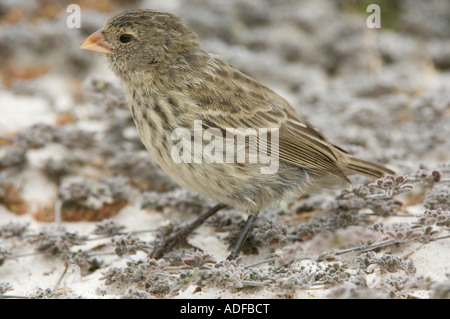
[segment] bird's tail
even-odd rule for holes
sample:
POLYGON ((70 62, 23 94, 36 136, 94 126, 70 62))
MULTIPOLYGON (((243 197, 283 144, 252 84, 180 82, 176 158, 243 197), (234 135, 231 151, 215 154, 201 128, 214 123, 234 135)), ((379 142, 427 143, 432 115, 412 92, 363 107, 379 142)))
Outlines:
POLYGON ((362 175, 374 179, 380 178, 385 175, 394 175, 395 172, 381 165, 380 165, 349 156, 345 171, 346 175, 355 175, 353 174, 362 175))

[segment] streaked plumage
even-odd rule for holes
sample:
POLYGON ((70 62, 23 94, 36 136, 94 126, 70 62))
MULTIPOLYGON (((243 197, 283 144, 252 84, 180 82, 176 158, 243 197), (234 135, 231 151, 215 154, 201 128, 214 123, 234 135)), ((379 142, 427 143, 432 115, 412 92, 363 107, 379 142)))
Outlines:
POLYGON ((284 199, 291 199, 309 193, 314 188, 349 183, 347 175, 360 174, 372 178, 394 173, 385 167, 354 158, 341 148, 331 143, 308 122, 300 118, 286 100, 268 88, 238 70, 219 57, 205 52, 200 48, 197 36, 182 24, 179 18, 171 14, 147 10, 135 10, 125 12, 112 17, 102 30, 81 46, 85 48, 104 53, 112 69, 124 83, 126 97, 142 141, 155 159, 167 173, 180 184, 212 198, 221 203, 236 207, 253 214, 271 203, 284 199), (216 128, 222 133, 228 128, 279 128, 279 153, 280 165, 277 174, 266 175, 260 173, 261 163, 250 164, 230 163, 185 163, 175 164, 170 157, 171 151, 176 142, 171 140, 171 133, 175 128, 183 127, 193 132, 195 120, 202 120, 203 129, 216 128), (131 35, 131 42, 120 43, 129 39, 131 35), (90 47, 94 43, 95 49, 90 47))

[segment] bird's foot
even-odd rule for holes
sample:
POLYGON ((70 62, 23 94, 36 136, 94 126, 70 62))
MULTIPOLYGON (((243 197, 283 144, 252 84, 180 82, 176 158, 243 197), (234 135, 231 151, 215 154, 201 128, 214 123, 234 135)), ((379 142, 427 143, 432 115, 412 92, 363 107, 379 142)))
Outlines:
POLYGON ((206 212, 201 215, 194 221, 179 229, 172 235, 157 245, 154 249, 150 255, 151 258, 158 259, 162 257, 163 255, 177 246, 184 244, 184 245, 188 245, 187 241, 187 237, 208 218, 216 213, 220 210, 226 207, 227 205, 219 204, 209 209, 207 212, 206 212))

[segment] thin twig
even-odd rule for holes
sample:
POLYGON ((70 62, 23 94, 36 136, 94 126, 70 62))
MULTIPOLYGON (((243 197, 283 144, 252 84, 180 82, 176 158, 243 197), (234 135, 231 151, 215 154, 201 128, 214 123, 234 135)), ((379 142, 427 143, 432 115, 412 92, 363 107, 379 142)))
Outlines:
POLYGON ((0 299, 32 299, 32 298, 27 296, 13 295, 1 295, 0 293, 0 299))
POLYGON ((159 273, 156 275, 158 275, 174 279, 178 279, 181 277, 178 275, 169 274, 163 273, 159 273))
POLYGON ((135 234, 144 233, 156 232, 158 230, 154 229, 152 230, 141 230, 125 232, 120 232, 109 235, 100 236, 96 237, 87 238, 86 241, 89 241, 98 240, 110 238, 114 236, 121 235, 135 234))
POLYGON ((272 282, 262 282, 246 281, 240 281, 240 283, 244 286, 257 287, 261 287, 270 286, 268 285, 272 282))
POLYGON ((372 194, 374 195, 369 195, 365 196, 365 199, 391 199, 392 197, 393 196, 388 196, 388 194, 372 194))
POLYGON ((378 248, 382 248, 396 244, 401 242, 394 240, 388 240, 383 242, 382 242, 368 246, 367 245, 363 246, 360 246, 347 249, 341 250, 332 254, 336 255, 339 255, 352 252, 361 251, 368 251, 373 250, 378 248))
POLYGON ((274 259, 275 258, 270 258, 268 259, 262 260, 246 266, 243 268, 246 269, 251 268, 259 265, 267 263, 271 263, 274 259))
POLYGON ((116 253, 114 252, 97 252, 95 253, 89 253, 88 256, 91 257, 101 256, 108 255, 116 255, 116 253))
MULTIPOLYGON (((321 256, 330 254, 331 255, 340 255, 353 252, 362 251, 369 251, 380 248, 383 248, 397 244, 405 244, 410 243, 418 239, 413 239, 406 241, 399 241, 390 239, 376 244, 355 247, 334 252, 327 253, 325 254, 321 254, 321 256)), ((249 265, 245 266, 244 269, 254 267, 259 265, 273 262, 275 260, 275 256, 274 258, 265 259, 249 265)), ((305 259, 318 260, 320 256, 302 256, 302 257, 294 260, 294 261, 305 260, 305 259)), ((448 235, 433 238, 434 241, 439 240, 446 239, 450 238, 450 234, 448 235)))
POLYGON ((449 235, 439 236, 440 237, 435 237, 434 240, 438 240, 450 238, 450 233, 449 235))
POLYGON ((62 280, 67 272, 68 268, 68 265, 67 265, 64 270, 63 272, 56 283, 52 291, 55 292, 56 292, 62 280))

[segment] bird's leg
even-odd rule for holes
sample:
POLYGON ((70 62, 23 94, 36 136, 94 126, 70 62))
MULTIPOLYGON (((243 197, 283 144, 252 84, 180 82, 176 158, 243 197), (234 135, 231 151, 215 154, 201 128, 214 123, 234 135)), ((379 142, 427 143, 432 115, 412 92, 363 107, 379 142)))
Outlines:
POLYGON ((205 221, 220 210, 227 206, 223 204, 218 204, 199 216, 197 219, 183 227, 177 231, 172 235, 157 245, 152 252, 150 256, 151 258, 160 259, 164 253, 169 251, 174 248, 178 244, 187 241, 187 237, 197 228, 205 221))
POLYGON ((257 216, 256 214, 250 214, 248 217, 244 227, 233 250, 229 256, 228 256, 227 260, 235 260, 239 255, 243 245, 245 242, 252 229, 257 216))

